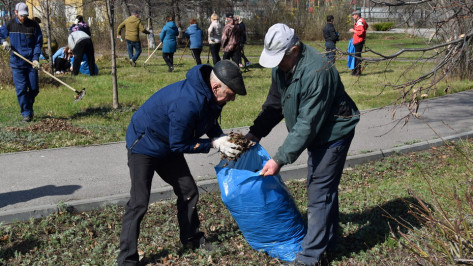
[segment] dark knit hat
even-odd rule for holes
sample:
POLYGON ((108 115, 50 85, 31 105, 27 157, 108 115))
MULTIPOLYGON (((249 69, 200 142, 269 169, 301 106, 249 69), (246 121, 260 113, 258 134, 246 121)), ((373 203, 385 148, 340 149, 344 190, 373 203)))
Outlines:
POLYGON ((246 91, 242 75, 240 70, 238 66, 235 62, 228 60, 222 60, 216 63, 213 70, 218 79, 231 89, 234 93, 241 95, 246 95, 246 91))
POLYGON ((230 13, 226 13, 226 18, 234 18, 234 14, 229 12, 230 13))

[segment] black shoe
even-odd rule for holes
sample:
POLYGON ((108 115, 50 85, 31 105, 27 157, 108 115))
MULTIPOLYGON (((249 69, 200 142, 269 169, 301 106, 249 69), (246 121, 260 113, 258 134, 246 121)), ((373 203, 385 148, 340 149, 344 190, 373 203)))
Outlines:
POLYGON ((186 244, 184 244, 184 248, 187 249, 194 249, 192 250, 198 249, 202 249, 207 251, 211 251, 215 250, 215 246, 206 240, 206 239, 203 232, 198 232, 194 237, 190 238, 186 244))
POLYGON ((25 123, 30 122, 33 120, 34 115, 32 113, 31 115, 24 117, 22 121, 23 122, 25 123))
POLYGON ((168 70, 168 72, 173 72, 174 68, 173 66, 170 66, 168 70))
POLYGON ((134 62, 131 58, 129 61, 130 61, 130 65, 134 67, 136 66, 135 60, 134 62))

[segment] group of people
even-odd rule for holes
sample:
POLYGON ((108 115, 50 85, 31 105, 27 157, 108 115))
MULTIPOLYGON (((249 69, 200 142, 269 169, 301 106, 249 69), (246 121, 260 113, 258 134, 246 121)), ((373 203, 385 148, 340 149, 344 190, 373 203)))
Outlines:
MULTIPOLYGON (((318 263, 323 253, 336 248, 339 213, 338 198, 338 188, 347 154, 359 119, 359 112, 356 105, 346 92, 336 67, 327 68, 330 59, 301 41, 293 29, 284 24, 279 23, 269 27, 264 40, 264 47, 259 60, 261 66, 272 69, 271 83, 265 103, 245 136, 256 143, 269 134, 278 123, 285 119, 288 134, 276 153, 262 168, 259 175, 266 176, 278 174, 281 168, 294 162, 306 148, 309 154, 307 179, 308 201, 308 222, 307 233, 302 243, 302 251, 296 255, 295 265, 314 265, 318 263)), ((125 209, 120 238, 120 250, 117 260, 119 265, 135 265, 139 263, 138 242, 141 222, 148 208, 152 179, 155 172, 166 182, 172 186, 177 197, 177 213, 180 232, 179 236, 184 248, 210 248, 200 226, 197 204, 199 197, 198 189, 185 159, 184 153, 208 153, 212 147, 230 158, 236 158, 241 152, 239 145, 232 142, 223 132, 219 124, 219 118, 226 103, 247 94, 243 77, 237 62, 228 60, 230 50, 224 53, 224 60, 216 61, 214 66, 198 64, 189 70, 185 79, 160 89, 147 100, 132 117, 126 133, 126 144, 131 181, 130 198, 125 209)), ((28 19, 28 9, 25 3, 18 3, 15 8, 16 18, 0 29, 0 36, 3 40, 10 36, 10 43, 3 41, 4 49, 13 51, 32 61, 32 66, 12 52, 10 61, 19 103, 24 120, 32 119, 34 98, 38 92, 38 72, 42 41, 41 29, 37 23, 28 19)), ((95 59, 88 49, 93 49, 89 34, 79 27, 69 35, 69 47, 63 51, 71 50, 74 57, 81 58, 85 53, 90 63, 95 59)), ((176 40, 177 28, 170 17, 160 37, 163 42, 169 32, 171 42, 176 40)), ((175 53, 170 47, 163 47, 163 55, 175 53)), ((232 17, 226 30, 237 28, 232 17)), ((222 46, 227 45, 222 37, 222 46)), ((72 69, 77 69, 74 61, 72 69)))
MULTIPOLYGON (((349 33, 353 33, 353 37, 350 43, 353 47, 352 48, 349 46, 348 52, 353 54, 354 60, 351 75, 357 76, 361 76, 362 71, 361 60, 362 62, 361 55, 362 49, 364 45, 366 37, 366 32, 368 25, 365 20, 361 16, 361 10, 354 10, 351 15, 355 22, 354 27, 349 29, 349 33)), ((334 16, 329 14, 327 17, 327 23, 323 29, 323 34, 325 41, 325 45, 326 55, 330 62, 334 63, 335 59, 336 43, 339 39, 339 33, 335 29, 334 24, 333 26, 334 16)), ((349 57, 349 63, 351 60, 350 55, 349 57)))
MULTIPOLYGON (((211 22, 208 30, 209 56, 212 55, 212 60, 214 65, 222 59, 219 54, 221 49, 223 53, 223 59, 231 59, 240 67, 246 67, 251 64, 244 54, 244 45, 246 42, 246 27, 241 18, 230 13, 226 13, 226 22, 224 28, 219 22, 219 16, 214 12, 211 16, 211 22), (244 63, 240 62, 243 57, 244 63)), ((149 32, 143 27, 139 18, 139 11, 134 11, 132 15, 119 25, 117 32, 117 38, 122 39, 121 34, 121 30, 125 27, 125 36, 131 66, 136 66, 136 61, 141 53, 141 44, 139 38, 139 33, 149 34, 149 32)), ((179 30, 172 16, 167 16, 159 38, 162 45, 162 56, 168 67, 169 72, 174 71, 174 54, 177 49, 177 39, 179 35, 179 30)), ((195 61, 196 65, 202 64, 201 55, 203 47, 203 31, 199 26, 196 19, 190 19, 188 27, 183 34, 186 39, 186 47, 188 46, 195 61)))
MULTIPOLYGON (((43 33, 37 19, 29 19, 29 12, 28 7, 25 3, 21 2, 15 5, 15 17, 4 25, 0 26, 0 40, 4 50, 10 52, 10 65, 18 101, 23 122, 31 122, 34 117, 34 111, 33 107, 35 99, 39 92, 38 70, 42 68, 39 62, 42 53, 43 39, 43 33)), ((90 30, 88 26, 84 21, 82 16, 77 16, 76 20, 69 30, 68 45, 57 50, 52 58, 54 67, 58 74, 71 70, 72 75, 77 75, 87 67, 87 74, 91 75, 95 75, 98 71, 95 61, 94 49, 90 34, 90 30), (80 60, 74 60, 74 58, 80 58, 80 60), (88 66, 93 66, 90 70, 88 66)))
MULTIPOLYGON (((275 155, 262 168, 260 175, 264 177, 278 174, 281 168, 292 163, 307 149, 309 156, 307 178, 308 201, 307 212, 308 220, 307 233, 301 244, 302 248, 291 265, 317 265, 324 252, 335 252, 337 245, 339 214, 338 187, 349 148, 355 133, 355 128, 360 118, 358 108, 346 91, 335 66, 327 67, 331 60, 298 39, 294 30, 284 24, 278 23, 269 28, 264 38, 264 48, 258 61, 261 66, 272 69, 271 83, 265 103, 246 135, 249 140, 257 142, 269 134, 274 127, 284 119, 289 133, 275 155)), ((154 93, 136 112, 132 117, 126 133, 126 144, 131 181, 130 198, 125 208, 120 238, 120 251, 117 259, 118 265, 135 265, 139 264, 138 243, 141 222, 147 211, 150 198, 152 180, 155 172, 172 187, 177 198, 177 218, 179 226, 179 238, 184 249, 202 249, 211 250, 216 247, 207 240, 201 230, 197 205, 199 197, 198 188, 184 156, 185 153, 208 153, 212 147, 230 158, 237 158, 243 149, 237 144, 232 142, 219 126, 219 118, 225 103, 236 100, 236 95, 247 95, 244 80, 238 64, 226 59, 216 62, 213 67, 206 64, 194 66, 186 73, 186 79, 167 86, 154 93)))
MULTIPOLYGON (((208 30, 209 55, 212 54, 212 60, 214 65, 222 59, 219 54, 221 49, 223 52, 223 60, 230 59, 236 63, 240 68, 244 66, 246 67, 251 64, 244 54, 244 45, 246 42, 246 27, 242 20, 239 16, 234 16, 233 13, 227 13, 225 25, 223 28, 219 22, 219 16, 214 12, 211 16, 211 21, 208 30), (241 59, 244 58, 244 65, 242 65, 241 59)), ((203 31, 198 27, 196 19, 190 20, 190 25, 185 32, 185 36, 189 41, 189 46, 197 65, 201 63, 200 55, 202 51, 203 43, 203 31)))

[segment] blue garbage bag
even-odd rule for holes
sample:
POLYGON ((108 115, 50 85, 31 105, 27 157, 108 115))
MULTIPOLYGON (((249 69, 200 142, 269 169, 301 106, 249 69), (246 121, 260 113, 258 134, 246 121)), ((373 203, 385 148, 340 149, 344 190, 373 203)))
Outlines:
POLYGON ((271 256, 286 261, 293 261, 297 253, 302 250, 301 243, 306 233, 305 225, 301 215, 290 193, 279 175, 264 177, 258 174, 270 157, 261 145, 257 144, 244 154, 236 161, 223 160, 215 167, 221 194, 222 200, 232 215, 250 246, 256 250, 265 252, 271 256))
MULTIPOLYGON (((353 69, 355 68, 355 57, 348 55, 347 58, 347 64, 348 68, 352 70, 353 69)), ((351 54, 355 53, 355 49, 353 43, 353 39, 350 39, 348 45, 347 53, 353 53, 351 54)))

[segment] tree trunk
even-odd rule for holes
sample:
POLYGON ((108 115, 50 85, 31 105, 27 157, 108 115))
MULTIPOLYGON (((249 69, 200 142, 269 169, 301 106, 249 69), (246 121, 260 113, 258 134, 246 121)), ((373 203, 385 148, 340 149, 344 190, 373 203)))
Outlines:
POLYGON ((118 92, 117 80, 116 69, 116 47, 114 25, 114 14, 115 0, 108 0, 106 1, 107 9, 107 13, 109 25, 111 42, 111 51, 112 59, 111 57, 112 69, 111 68, 112 81, 113 101, 112 105, 114 109, 119 109, 118 92))
POLYGON ((50 13, 49 0, 46 0, 46 13, 45 11, 46 19, 46 31, 48 43, 48 47, 49 65, 49 72, 52 74, 54 74, 53 64, 54 64, 52 57, 51 38, 51 32, 50 13))
POLYGON ((182 38, 183 37, 181 33, 182 33, 181 22, 180 11, 179 4, 179 0, 173 0, 172 3, 174 16, 174 20, 177 26, 179 31, 179 35, 178 38, 182 38))

